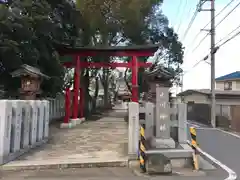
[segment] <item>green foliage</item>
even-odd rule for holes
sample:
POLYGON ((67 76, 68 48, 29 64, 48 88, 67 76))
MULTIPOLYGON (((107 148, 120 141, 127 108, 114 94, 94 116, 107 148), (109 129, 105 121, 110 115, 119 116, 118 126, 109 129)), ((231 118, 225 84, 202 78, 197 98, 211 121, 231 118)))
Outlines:
MULTIPOLYGON (((161 58, 158 58, 158 62, 162 63, 175 72, 179 71, 179 65, 183 60, 183 51, 181 42, 179 42, 177 34, 169 27, 167 18, 163 15, 161 10, 162 0, 88 0, 76 0, 76 4, 68 0, 14 0, 6 5, 0 5, 0 83, 4 85, 5 89, 10 92, 17 89, 18 84, 17 79, 12 79, 9 74, 14 70, 18 68, 24 63, 40 68, 46 74, 52 78, 48 81, 43 81, 42 88, 46 96, 54 96, 57 92, 61 92, 63 87, 71 85, 70 80, 64 84, 64 79, 66 79, 67 70, 62 67, 60 63, 59 56, 55 49, 55 44, 59 43, 64 44, 90 46, 116 46, 121 43, 125 45, 131 45, 160 44, 160 55, 165 55, 161 58)), ((90 75, 99 76, 106 91, 111 73, 111 69, 105 70, 101 73, 98 73, 99 69, 82 72, 81 74, 88 78, 85 85, 89 84, 90 75)), ((99 62, 103 61, 108 62, 116 60, 112 57, 108 57, 98 56, 99 57, 86 58, 82 60, 99 62)), ((141 76, 145 69, 139 69, 139 82, 141 88, 141 76)), ((138 59, 145 62, 148 57, 143 57, 138 59)))
POLYGON ((11 72, 18 68, 23 64, 26 64, 40 68, 41 71, 51 77, 51 79, 43 82, 42 87, 45 96, 54 96, 57 92, 61 92, 64 82, 64 70, 59 61, 59 56, 55 49, 55 43, 63 43, 74 44, 78 35, 79 24, 77 20, 79 16, 74 7, 74 4, 66 0, 55 1, 57 0, 14 0, 11 4, 1 6, 0 17, 0 58, 1 70, 0 74, 1 82, 7 92, 16 91, 20 84, 15 83, 18 79, 13 79, 10 75, 11 72))
MULTIPOLYGON (((84 21, 88 30, 85 34, 91 39, 88 44, 92 46, 116 46, 121 42, 126 45, 131 45, 160 44, 161 54, 167 54, 162 58, 158 58, 158 61, 163 64, 165 63, 170 70, 174 71, 178 71, 179 64, 183 63, 183 55, 182 44, 178 41, 178 37, 171 27, 169 29, 167 18, 163 15, 161 10, 162 0, 146 0, 142 1, 136 0, 123 0, 119 1, 113 0, 77 0, 77 6, 80 10, 84 21)), ((142 74, 145 69, 139 69, 139 87, 142 87, 142 74)), ((93 61, 110 61, 113 59, 96 57, 91 60, 93 61)), ((138 59, 141 61, 146 62, 148 57, 142 57, 138 59)), ((125 58, 122 60, 129 61, 130 58, 125 58)), ((104 81, 108 81, 107 77, 104 81)))

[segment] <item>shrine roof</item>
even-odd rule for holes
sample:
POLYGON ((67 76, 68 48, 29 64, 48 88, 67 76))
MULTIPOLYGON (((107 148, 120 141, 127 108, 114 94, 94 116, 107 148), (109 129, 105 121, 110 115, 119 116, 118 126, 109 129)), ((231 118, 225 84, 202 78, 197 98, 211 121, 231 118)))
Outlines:
POLYGON ((86 56, 92 56, 98 54, 102 54, 112 56, 122 56, 133 55, 134 53, 138 53, 143 52, 140 56, 146 56, 143 54, 147 54, 149 56, 153 55, 158 49, 160 45, 158 44, 137 45, 127 46, 114 46, 96 47, 98 46, 92 47, 88 46, 82 47, 72 47, 68 45, 64 45, 60 44, 62 45, 56 45, 56 48, 58 52, 62 55, 71 55, 76 54, 86 56))
POLYGON ((158 79, 161 78, 167 79, 171 79, 174 78, 174 74, 172 73, 166 68, 161 65, 157 65, 159 66, 154 66, 150 67, 148 71, 145 72, 145 75, 148 77, 154 77, 158 79))
POLYGON ((49 79, 50 77, 44 74, 37 68, 30 66, 26 64, 24 64, 21 66, 22 67, 18 69, 11 73, 12 77, 18 77, 24 75, 36 76, 36 75, 42 77, 47 78, 45 79, 49 79))

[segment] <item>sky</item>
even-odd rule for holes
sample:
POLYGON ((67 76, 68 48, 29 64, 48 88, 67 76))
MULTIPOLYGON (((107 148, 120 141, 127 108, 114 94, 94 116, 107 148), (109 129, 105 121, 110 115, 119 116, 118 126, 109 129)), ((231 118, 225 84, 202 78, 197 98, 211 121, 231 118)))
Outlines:
MULTIPOLYGON (((210 89, 211 76, 210 75, 210 64, 205 62, 200 62, 197 66, 193 68, 195 64, 206 56, 210 51, 210 35, 205 39, 197 49, 195 48, 199 43, 204 36, 209 32, 203 31, 199 34, 200 30, 210 21, 210 11, 203 11, 198 13, 194 22, 192 26, 188 32, 186 38, 183 39, 184 34, 193 15, 196 9, 196 5, 198 4, 199 0, 164 0, 162 8, 163 14, 168 17, 169 22, 169 26, 173 27, 176 33, 178 33, 180 40, 185 48, 184 62, 182 66, 183 70, 186 72, 183 78, 183 90, 192 89, 210 89), (197 36, 195 35, 200 34, 197 36)), ((215 77, 217 77, 233 72, 240 70, 240 49, 238 47, 240 40, 240 35, 235 38, 224 45, 219 50, 216 54, 216 60, 215 77)), ((216 29, 216 43, 223 38, 228 38, 227 34, 240 25, 240 4, 216 29)), ((224 18, 239 2, 238 0, 234 0, 232 4, 219 15, 216 18, 216 24, 224 18)), ((231 0, 216 0, 216 14, 221 11, 222 8, 228 4, 231 0)), ((210 1, 204 4, 203 9, 210 9, 210 1)), ((179 93, 180 88, 174 90, 179 93)), ((210 62, 209 58, 206 62, 210 62)), ((208 25, 207 29, 211 28, 208 25)))

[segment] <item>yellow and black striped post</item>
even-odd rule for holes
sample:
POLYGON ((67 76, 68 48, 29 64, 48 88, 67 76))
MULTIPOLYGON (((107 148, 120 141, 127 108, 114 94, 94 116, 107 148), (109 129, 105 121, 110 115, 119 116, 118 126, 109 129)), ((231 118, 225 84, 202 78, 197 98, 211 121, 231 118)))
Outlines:
POLYGON ((140 136, 139 151, 139 157, 140 167, 143 172, 146 172, 146 152, 145 154, 146 150, 146 141, 145 134, 145 130, 143 126, 140 126, 140 136))
POLYGON ((196 138, 196 131, 195 127, 190 127, 191 141, 191 146, 194 152, 193 153, 193 163, 195 170, 199 170, 198 154, 197 147, 198 146, 196 138))

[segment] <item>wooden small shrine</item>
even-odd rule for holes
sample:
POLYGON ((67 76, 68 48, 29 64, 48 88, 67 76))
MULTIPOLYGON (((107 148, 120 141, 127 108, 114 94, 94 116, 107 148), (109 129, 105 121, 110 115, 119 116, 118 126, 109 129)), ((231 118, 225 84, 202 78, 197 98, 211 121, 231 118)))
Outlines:
POLYGON ((20 97, 19 97, 20 99, 29 100, 35 100, 37 95, 41 94, 41 88, 40 90, 41 83, 44 78, 47 79, 51 78, 50 77, 44 74, 37 68, 24 64, 20 68, 11 73, 12 77, 20 77, 21 79, 21 88, 19 89, 20 97))

